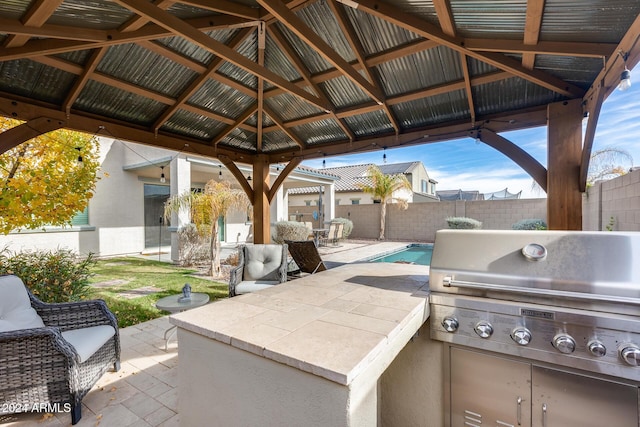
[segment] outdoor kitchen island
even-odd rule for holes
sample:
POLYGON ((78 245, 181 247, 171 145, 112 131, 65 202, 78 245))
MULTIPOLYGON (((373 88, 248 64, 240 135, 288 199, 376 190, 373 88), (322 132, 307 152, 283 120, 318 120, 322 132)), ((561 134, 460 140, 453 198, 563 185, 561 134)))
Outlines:
POLYGON ((428 319, 429 313, 428 266, 401 264, 347 264, 346 265, 289 282, 255 293, 224 300, 172 316, 170 321, 178 327, 179 355, 179 409, 181 425, 268 426, 305 426, 442 425, 442 344, 429 339, 428 319))

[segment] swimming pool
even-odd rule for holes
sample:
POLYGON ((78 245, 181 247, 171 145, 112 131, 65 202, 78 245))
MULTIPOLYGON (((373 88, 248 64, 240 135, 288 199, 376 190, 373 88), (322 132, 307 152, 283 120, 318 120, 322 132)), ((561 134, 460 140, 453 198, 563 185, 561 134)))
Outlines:
POLYGON ((369 262, 407 263, 423 265, 430 265, 433 248, 433 244, 412 244, 398 251, 386 254, 367 260, 369 262))

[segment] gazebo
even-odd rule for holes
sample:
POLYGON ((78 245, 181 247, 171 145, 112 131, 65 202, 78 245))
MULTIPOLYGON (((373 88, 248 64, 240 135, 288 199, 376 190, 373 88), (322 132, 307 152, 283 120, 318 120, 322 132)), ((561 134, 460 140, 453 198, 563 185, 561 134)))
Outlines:
POLYGON ((640 2, 633 0, 517 0, 505 2, 482 0, 428 0, 417 2, 398 0, 3 0, 0 7, 0 113, 25 123, 0 135, 0 154, 33 137, 63 127, 218 158, 232 172, 254 205, 254 242, 269 241, 269 204, 287 175, 305 159, 445 141, 466 136, 480 140, 505 154, 529 173, 548 195, 548 224, 551 229, 581 229, 581 204, 594 135, 602 102, 621 83, 628 84, 629 71, 640 59, 640 2), (542 125, 548 126, 548 159, 546 167, 500 133, 542 125), (268 181, 270 164, 287 164, 274 182, 268 181), (254 178, 249 182, 236 165, 251 164, 254 178), (589 119, 583 136, 582 119, 589 119))

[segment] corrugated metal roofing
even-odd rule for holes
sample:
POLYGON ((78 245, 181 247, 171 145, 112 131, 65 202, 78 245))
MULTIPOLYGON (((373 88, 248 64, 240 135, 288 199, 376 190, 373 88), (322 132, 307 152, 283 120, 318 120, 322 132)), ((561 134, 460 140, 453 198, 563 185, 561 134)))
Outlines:
POLYGON ((208 79, 192 97, 188 99, 189 104, 201 107, 229 118, 235 117, 241 114, 256 100, 242 93, 237 90, 212 79, 208 79))
POLYGON ((152 125, 157 117, 164 111, 166 105, 146 97, 128 92, 118 88, 94 81, 89 81, 74 104, 74 108, 79 110, 107 116, 139 125, 152 125))
POLYGON ((184 110, 178 110, 161 128, 161 132, 166 132, 177 133, 188 137, 206 140, 211 140, 228 126, 221 122, 184 110))
MULTIPOLYGON (((523 110, 541 112, 551 102, 582 98, 608 63, 607 95, 615 83, 609 76, 620 76, 622 60, 615 60, 619 42, 628 51, 631 69, 640 59, 640 45, 637 25, 632 27, 640 12, 639 0, 545 0, 538 40, 562 43, 536 45, 534 72, 513 64, 522 63, 528 0, 443 0, 450 10, 457 38, 454 45, 438 44, 440 23, 433 0, 385 0, 374 4, 362 1, 356 10, 346 2, 333 4, 345 11, 345 23, 354 29, 345 33, 327 0, 296 2, 293 12, 302 20, 301 32, 311 31, 328 44, 330 61, 317 51, 322 50, 302 40, 275 16, 259 26, 257 17, 270 15, 257 0, 229 0, 223 5, 236 10, 230 14, 209 10, 206 3, 174 1, 166 10, 152 2, 144 6, 157 7, 153 15, 169 14, 203 30, 209 38, 228 45, 242 30, 250 33, 233 52, 218 49, 218 43, 207 46, 207 39, 193 36, 168 20, 140 21, 137 27, 127 28, 141 12, 110 0, 64 0, 49 12, 50 3, 27 0, 3 0, 0 4, 0 18, 6 27, 0 30, 3 45, 0 60, 0 100, 8 110, 17 101, 29 106, 19 109, 26 120, 33 115, 67 118, 65 101, 75 84, 81 84, 79 95, 68 114, 81 116, 73 123, 93 123, 94 118, 114 127, 131 122, 155 141, 157 125, 166 136, 180 140, 187 137, 205 144, 262 100, 274 117, 264 117, 263 152, 313 158, 327 153, 348 151, 353 143, 359 147, 396 133, 391 121, 397 121, 400 135, 438 127, 443 134, 468 122, 469 130, 523 110), (271 35, 276 27, 303 66, 299 71, 271 35), (223 60, 216 74, 187 94, 205 68, 216 58, 223 60), (109 48, 85 82, 85 68, 95 48, 109 48), (258 65, 258 28, 266 28, 265 66, 258 65), (370 83, 349 41, 353 34, 353 43, 364 51, 364 61, 374 77, 370 83), (481 50, 509 41, 508 52, 485 52, 481 50), (284 125, 302 141, 302 148, 274 124, 284 125), (464 83, 465 70, 471 77, 472 108, 464 83), (201 115, 180 106, 183 102, 204 110, 201 115), (29 16, 43 16, 44 24, 29 22, 29 16), (149 43, 161 44, 167 51, 147 49, 149 43), (468 50, 467 37, 475 41, 474 51, 468 50), (264 93, 258 94, 258 80, 263 81, 264 93), (33 31, 29 40, 21 36, 27 31, 33 31), (166 111, 175 111, 171 117, 162 117, 166 111), (581 47, 577 42, 594 44, 581 47)), ((245 154, 256 151, 256 133, 239 126, 218 145, 245 154)), ((537 115, 535 126, 545 124, 541 113, 537 115)), ((245 122, 257 126, 255 114, 245 122)))

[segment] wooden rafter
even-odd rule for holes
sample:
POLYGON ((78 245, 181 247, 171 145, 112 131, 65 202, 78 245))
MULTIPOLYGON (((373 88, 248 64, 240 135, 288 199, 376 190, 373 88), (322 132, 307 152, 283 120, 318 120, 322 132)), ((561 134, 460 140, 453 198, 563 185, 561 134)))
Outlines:
MULTIPOLYGON (((540 31, 542 23, 542 19, 544 12, 545 0, 527 0, 527 9, 524 32, 524 45, 536 45, 539 40, 540 31)), ((525 52, 522 57, 522 66, 528 69, 533 69, 535 65, 535 53, 525 52)))
MULTIPOLYGON (((122 32, 128 32, 137 30, 141 28, 150 21, 144 17, 136 15, 120 26, 119 30, 122 32)), ((154 0, 153 4, 162 9, 165 10, 172 6, 175 2, 175 0, 154 0)))
POLYGON ((64 110, 68 116, 70 113, 71 107, 89 80, 105 54, 107 49, 105 48, 98 48, 93 51, 82 72, 79 77, 75 82, 62 105, 64 110))
MULTIPOLYGON (((428 126, 423 128, 405 132, 399 135, 392 134, 378 135, 353 141, 347 141, 317 144, 305 149, 276 150, 270 154, 270 163, 284 162, 293 157, 301 157, 305 159, 321 158, 325 156, 342 155, 357 152, 377 151, 383 147, 392 148, 412 146, 445 141, 459 138, 468 137, 472 129, 467 119, 445 125, 428 126)), ((547 118, 545 106, 513 112, 510 116, 499 115, 500 121, 492 121, 497 116, 477 117, 477 126, 482 126, 486 123, 490 123, 492 132, 501 132, 528 128, 545 125, 547 118)))
MULTIPOLYGON (((0 61, 6 61, 31 58, 46 55, 51 55, 83 50, 133 43, 143 40, 153 40, 172 36, 176 34, 156 24, 148 24, 139 30, 128 32, 81 29, 70 27, 57 26, 58 36, 54 37, 36 29, 29 29, 29 33, 34 36, 46 38, 42 40, 31 40, 21 47, 0 49, 0 61), (84 34, 83 42, 73 38, 84 34), (66 38, 68 40, 48 40, 48 38, 66 38)), ((208 18, 199 18, 182 21, 186 24, 200 31, 210 31, 218 29, 224 29, 247 23, 247 21, 239 18, 222 15, 214 21, 208 18)), ((43 26, 43 28, 50 28, 50 26, 43 26)), ((20 27, 25 28, 21 23, 20 27)), ((12 32, 4 29, 3 31, 12 32)))
POLYGON ((0 133, 0 155, 24 142, 51 131, 59 129, 65 126, 65 121, 47 117, 36 117, 10 129, 0 133))
MULTIPOLYGON (((258 77, 257 88, 257 110, 256 112, 257 116, 256 151, 260 154, 263 150, 263 122, 264 100, 264 80, 260 77, 258 77)), ((257 61, 258 65, 264 67, 266 40, 266 26, 264 22, 261 22, 257 29, 258 35, 258 56, 257 61)))
MULTIPOLYGON (((329 104, 330 102, 323 91, 318 85, 318 84, 312 81, 310 73, 299 56, 287 41, 279 29, 275 25, 268 28, 272 37, 272 38, 282 51, 284 55, 288 58, 293 66, 306 84, 313 89, 317 96, 329 104)), ((335 115, 335 111, 332 108, 328 113, 330 117, 334 119, 350 139, 356 138, 351 131, 346 125, 346 124, 335 115)), ((325 115, 323 119, 327 118, 325 115)))
MULTIPOLYGON (((273 111, 266 105, 264 105, 264 112, 268 115, 278 128, 284 132, 288 137, 301 147, 305 147, 305 143, 290 129, 286 126, 284 124, 279 118, 277 114, 273 111)), ((267 129, 263 127, 263 133, 267 129)))
POLYGON ((272 14, 277 17, 279 21, 295 34, 311 46, 329 62, 333 65, 374 100, 379 103, 384 103, 384 96, 381 90, 369 82, 338 54, 319 36, 314 32, 280 0, 258 0, 258 3, 266 9, 272 14))
MULTIPOLYGON (((350 22, 342 5, 338 4, 337 0, 329 0, 328 4, 337 20, 338 24, 341 28, 356 58, 358 65, 365 73, 369 81, 378 87, 382 87, 378 78, 367 65, 365 58, 366 54, 362 45, 353 27, 350 22)), ((382 102, 382 106, 384 111, 396 134, 400 132, 400 127, 396 118, 386 102, 382 102)))
POLYGON ((258 107, 257 102, 254 103, 241 114, 234 123, 228 126, 221 132, 211 141, 212 145, 217 146, 221 141, 238 127, 246 120, 258 111, 258 107))
POLYGON ((248 72, 264 79, 275 85, 284 89, 303 100, 324 110, 329 110, 331 106, 324 104, 320 99, 301 89, 274 72, 257 64, 224 44, 210 37, 178 18, 166 12, 143 0, 114 0, 119 4, 147 17, 148 19, 178 35, 184 37, 193 43, 206 50, 221 57, 248 72))
POLYGON ((543 55, 566 56, 602 58, 611 56, 615 52, 616 44, 610 43, 594 43, 539 41, 536 43, 526 44, 517 40, 490 39, 464 38, 465 45, 469 50, 483 52, 496 52, 514 54, 522 54, 523 56, 539 54, 543 55))
MULTIPOLYGON (((185 104, 188 100, 216 71, 223 64, 223 60, 220 58, 214 58, 204 72, 185 89, 175 103, 171 106, 158 118, 154 124, 154 130, 157 132, 160 127, 178 110, 185 104)), ((229 43, 229 47, 234 49, 244 41, 248 37, 251 32, 251 29, 244 29, 235 36, 229 43)))
MULTIPOLYGON (((27 27, 39 27, 43 25, 64 0, 37 0, 32 3, 27 12, 22 18, 22 23, 27 27)), ((22 35, 12 34, 4 41, 4 46, 9 48, 22 46, 29 40, 30 36, 28 35, 22 35)))
MULTIPOLYGON (((442 31, 447 35, 452 37, 456 37, 456 29, 452 11, 448 0, 434 0, 434 5, 442 31)), ((472 126, 475 125, 475 116, 476 116, 471 82, 471 78, 466 54, 460 51, 459 54, 464 81, 464 86, 469 109, 472 126)))
POLYGON ((584 96, 584 91, 576 86, 539 70, 527 70, 517 61, 500 54, 472 51, 464 46, 464 39, 448 36, 432 24, 413 15, 405 13, 386 3, 375 0, 359 0, 355 3, 351 0, 338 0, 348 5, 356 3, 358 9, 363 11, 439 43, 456 51, 464 53, 468 56, 484 62, 507 72, 553 91, 571 98, 584 96))
POLYGON ((605 89, 603 80, 596 85, 594 85, 597 89, 595 93, 591 99, 589 99, 586 105, 588 113, 588 118, 582 150, 582 155, 580 167, 579 186, 581 192, 586 191, 588 172, 596 129, 604 97, 605 89))
POLYGON ((217 0, 213 1, 209 0, 180 0, 181 3, 207 10, 210 10, 219 13, 247 19, 255 20, 259 19, 261 12, 259 9, 225 0, 217 0))

